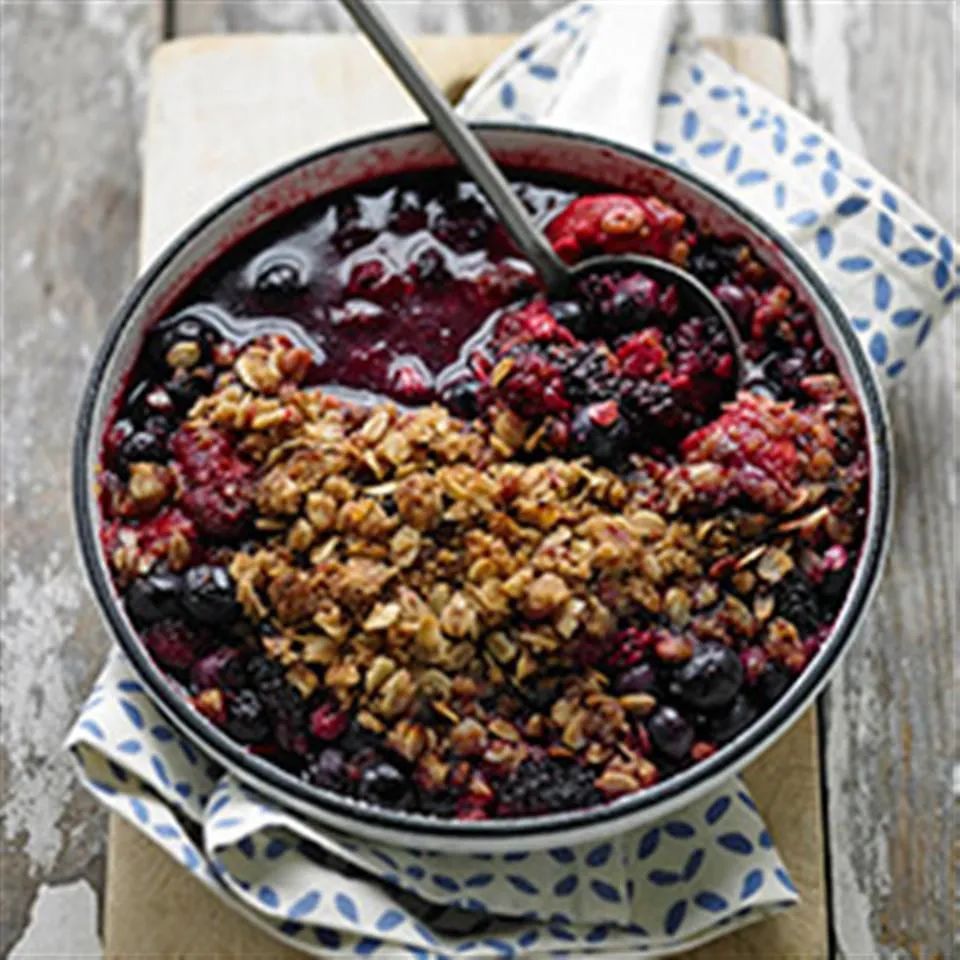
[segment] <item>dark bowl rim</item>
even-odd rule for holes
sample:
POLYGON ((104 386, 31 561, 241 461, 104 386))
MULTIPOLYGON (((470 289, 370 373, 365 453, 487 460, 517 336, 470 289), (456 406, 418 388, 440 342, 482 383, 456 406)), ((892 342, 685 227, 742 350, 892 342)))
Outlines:
POLYGON ((771 743, 799 718, 801 710, 817 692, 852 641, 879 578, 890 532, 892 509, 890 427, 877 376, 847 318, 847 312, 796 245, 749 208, 700 175, 648 151, 589 134, 552 127, 505 123, 471 124, 481 134, 521 134, 575 141, 631 157, 689 183, 711 202, 727 208, 775 246, 824 306, 831 327, 846 349, 873 441, 869 449, 871 463, 870 516, 857 573, 827 642, 814 661, 776 704, 713 756, 645 790, 595 807, 531 817, 470 821, 444 820, 423 814, 389 810, 304 783, 285 770, 253 754, 202 717, 179 694, 152 661, 120 608, 102 556, 87 467, 91 460, 92 426, 104 373, 127 324, 145 294, 174 257, 198 235, 230 209, 283 176, 334 154, 409 136, 434 133, 428 124, 418 123, 382 129, 303 154, 246 181, 184 227, 151 262, 120 303, 101 342, 81 396, 73 452, 73 491, 74 519, 85 570, 102 613, 159 709, 201 747, 236 771, 253 786, 262 780, 274 795, 288 796, 298 808, 318 808, 346 823, 357 820, 408 835, 454 840, 506 839, 582 832, 614 821, 634 819, 645 809, 667 808, 687 792, 693 798, 726 770, 732 776, 767 742, 771 743))

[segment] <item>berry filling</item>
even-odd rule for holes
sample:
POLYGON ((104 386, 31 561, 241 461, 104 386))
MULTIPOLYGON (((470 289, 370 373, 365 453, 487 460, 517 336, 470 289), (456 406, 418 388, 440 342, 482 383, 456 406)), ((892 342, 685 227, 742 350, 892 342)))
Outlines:
POLYGON ((203 716, 239 743, 313 785, 383 806, 460 819, 530 816, 588 807, 641 790, 713 755, 784 695, 827 638, 853 576, 863 535, 868 467, 862 418, 808 309, 746 243, 701 231, 693 219, 656 197, 598 194, 526 181, 516 189, 569 263, 600 253, 641 252, 687 267, 725 304, 740 331, 747 359, 741 371, 725 328, 640 271, 590 275, 563 302, 550 302, 473 185, 445 174, 366 188, 304 209, 254 236, 209 268, 147 337, 103 437, 100 469, 101 542, 126 611, 149 653, 203 716), (294 324, 312 351, 269 329, 271 317, 294 324), (230 314, 230 337, 215 312, 230 314))

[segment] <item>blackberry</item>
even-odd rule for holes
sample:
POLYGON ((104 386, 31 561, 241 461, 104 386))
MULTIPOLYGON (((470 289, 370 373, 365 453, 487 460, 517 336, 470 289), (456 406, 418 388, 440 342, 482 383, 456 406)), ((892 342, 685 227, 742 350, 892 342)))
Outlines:
POLYGON ((480 248, 486 245, 492 224, 481 201, 475 197, 467 196, 448 202, 442 212, 434 218, 430 226, 431 231, 438 240, 458 254, 464 254, 480 248))
POLYGON ((744 248, 743 244, 725 245, 715 239, 707 237, 699 240, 689 256, 687 268, 708 287, 729 281, 736 273, 744 248))
POLYGON ((266 709, 273 723, 274 733, 280 748, 294 754, 305 754, 309 744, 309 709, 297 690, 288 683, 282 665, 263 656, 253 656, 247 664, 248 681, 266 709))
POLYGON ((687 404, 705 412, 711 412, 732 390, 735 385, 736 362, 728 333, 720 320, 714 316, 703 318, 695 317, 681 323, 666 339, 674 360, 671 382, 675 387, 681 383, 685 384, 683 391, 687 404))
POLYGON ((270 733, 269 718, 262 702, 252 690, 242 690, 229 702, 225 727, 230 736, 243 743, 259 743, 264 741, 270 733))
POLYGON ((659 445, 674 447, 688 433, 698 426, 698 419, 694 413, 680 405, 675 391, 666 383, 639 380, 624 382, 620 395, 620 407, 640 447, 648 448, 659 445))
POLYGON ((774 588, 776 614, 793 623, 802 635, 814 632, 825 619, 816 591, 816 587, 809 578, 798 569, 794 568, 784 576, 774 588))
POLYGON ((590 343, 564 349, 556 348, 548 352, 548 356, 561 373, 567 398, 575 405, 586 405, 616 398, 618 377, 613 365, 611 354, 603 343, 590 343))
POLYGON ((600 802, 604 797, 594 785, 595 775, 589 768, 549 757, 538 760, 527 760, 506 777, 499 790, 496 812, 500 816, 522 816, 546 814, 551 812, 589 807, 600 802))

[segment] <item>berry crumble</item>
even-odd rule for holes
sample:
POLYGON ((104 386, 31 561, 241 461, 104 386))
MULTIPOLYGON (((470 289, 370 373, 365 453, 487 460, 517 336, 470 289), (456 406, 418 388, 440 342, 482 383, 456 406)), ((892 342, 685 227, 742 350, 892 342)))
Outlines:
POLYGON ((807 308, 743 240, 711 235, 665 201, 519 180, 516 189, 570 263, 597 253, 640 252, 687 267, 725 304, 743 337, 743 364, 720 321, 699 315, 669 286, 632 272, 588 276, 565 302, 549 301, 472 183, 444 174, 373 185, 305 208, 258 233, 207 270, 148 334, 102 440, 98 477, 102 546, 129 616, 151 656, 203 716, 238 742, 311 784, 387 807, 468 820, 534 815, 592 806, 645 788, 710 756, 775 703, 815 657, 842 605, 863 539, 869 468, 861 414, 807 308))

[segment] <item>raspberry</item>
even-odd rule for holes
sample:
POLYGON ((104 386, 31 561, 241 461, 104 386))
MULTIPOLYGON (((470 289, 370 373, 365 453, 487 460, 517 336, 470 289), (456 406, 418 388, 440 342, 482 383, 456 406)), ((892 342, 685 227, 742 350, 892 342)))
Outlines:
POLYGON ((655 197, 637 197, 618 194, 600 194, 577 198, 549 223, 546 233, 557 252, 569 263, 593 254, 638 252, 666 258, 679 238, 685 222, 684 214, 655 197))
POLYGON ((629 337, 618 346, 616 354, 621 364, 624 375, 635 378, 652 379, 666 367, 668 355, 663 343, 663 332, 656 328, 647 328, 629 337))
POLYGON ((182 622, 174 620, 166 620, 152 626, 143 633, 143 641, 155 659, 165 667, 176 670, 187 670, 192 666, 197 658, 199 650, 205 642, 205 638, 191 630, 182 622))
POLYGON ((321 740, 328 741, 337 740, 345 731, 349 724, 349 714, 343 711, 337 711, 331 704, 324 704, 313 711, 310 717, 310 730, 314 737, 321 740))
POLYGON ((432 395, 432 383, 429 374, 418 360, 416 363, 405 363, 396 365, 391 373, 389 387, 393 395, 403 402, 412 404, 423 403, 429 400, 432 395))
POLYGON ((187 490, 182 497, 183 507, 192 518, 201 532, 217 540, 234 541, 242 538, 247 531, 252 517, 252 504, 247 486, 229 482, 221 488, 214 485, 200 486, 187 490))
POLYGON ((229 439, 222 432, 210 429, 194 429, 182 426, 171 438, 171 449, 188 482, 188 488, 182 499, 183 507, 203 533, 218 540, 237 540, 247 532, 252 513, 252 506, 249 479, 253 467, 237 456, 229 439))
POLYGON ((563 378, 559 370, 538 353, 529 350, 511 357, 513 364, 504 378, 496 384, 497 395, 520 416, 528 419, 565 412, 570 409, 570 404, 566 397, 563 378))
POLYGON ((506 353, 516 345, 536 342, 541 343, 565 343, 571 345, 577 342, 570 330, 557 321, 544 301, 538 298, 521 309, 508 312, 501 317, 496 326, 492 342, 500 354, 506 353))
POLYGON ((731 468, 735 487, 749 499, 773 512, 779 512, 789 504, 799 472, 797 447, 794 438, 802 436, 808 427, 805 419, 788 404, 778 403, 756 395, 743 393, 719 418, 686 437, 680 445, 686 461, 692 463, 710 461, 731 468))

